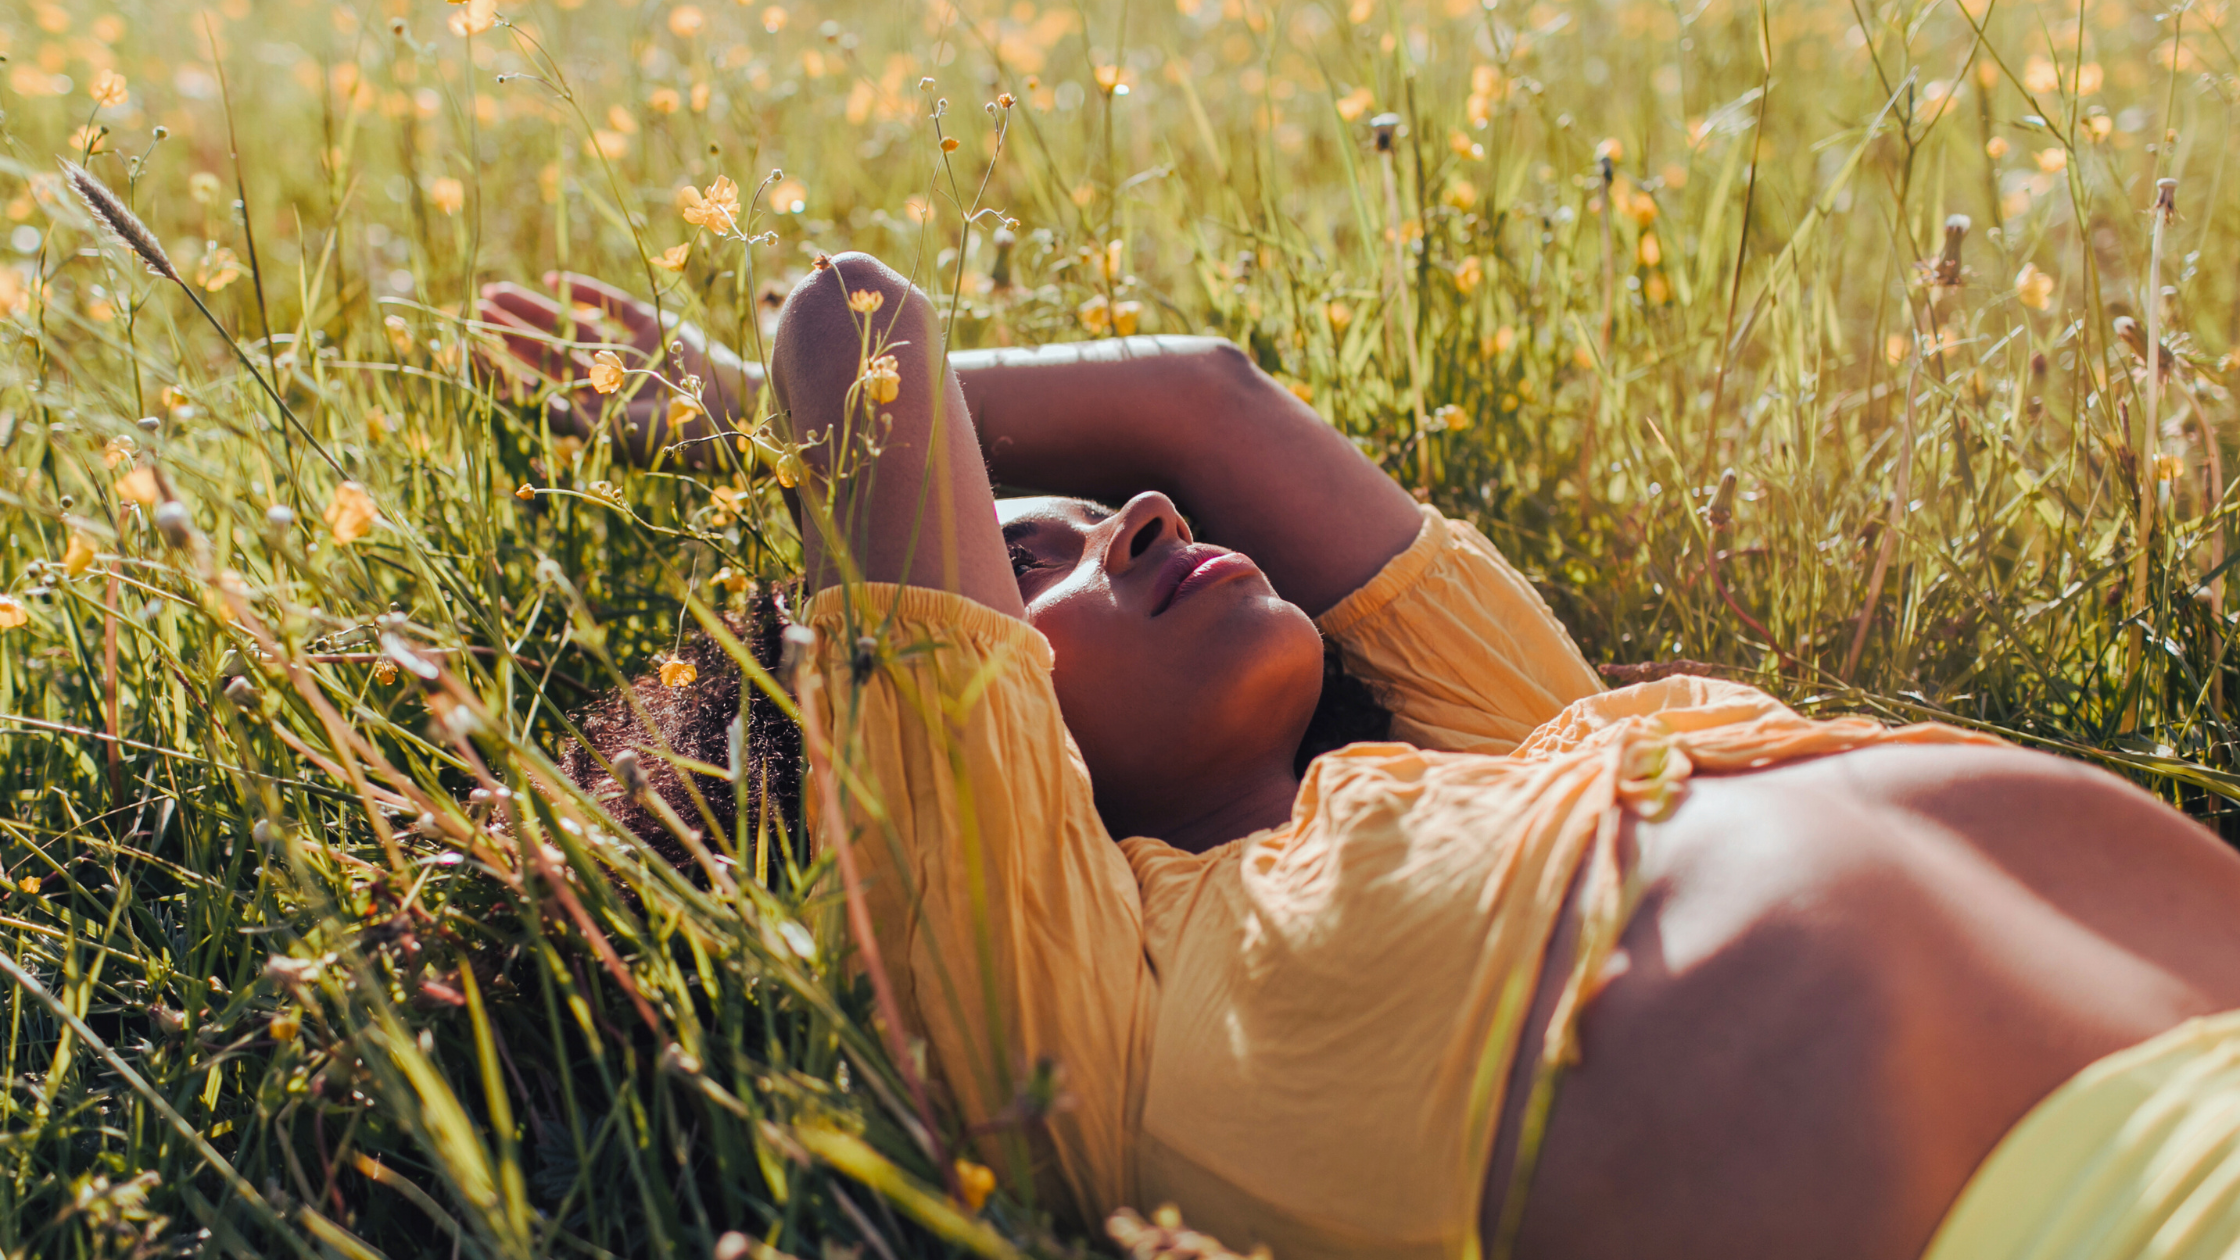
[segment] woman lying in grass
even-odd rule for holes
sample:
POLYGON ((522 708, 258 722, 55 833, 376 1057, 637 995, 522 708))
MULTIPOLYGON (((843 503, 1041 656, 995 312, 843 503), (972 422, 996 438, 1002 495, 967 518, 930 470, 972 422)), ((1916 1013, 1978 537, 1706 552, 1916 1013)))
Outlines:
MULTIPOLYGON (((1559 1257, 2214 1255, 2240 1241, 2240 1013, 2240 919, 2240 861, 2192 822, 2102 772, 1947 727, 1805 720, 1752 688, 1685 677, 1606 692, 1540 598, 1473 528, 1420 506, 1291 395, 1221 342, 1152 337, 944 357, 929 301, 876 259, 851 253, 813 272, 782 312, 771 383, 796 432, 871 432, 803 529, 817 667, 803 698, 845 739, 886 814, 853 797, 819 832, 852 837, 901 1002, 961 1116, 1014 1187, 1090 1221, 1122 1205, 1176 1202, 1192 1225, 1287 1259, 1495 1254, 1559 1257), (1326 641, 1390 713, 1389 737, 1300 759, 1325 683, 1326 641), (1071 1106, 1024 1125, 1017 1100, 1039 1059, 1060 1063, 1071 1106), (1051 496, 995 499, 990 479, 1051 496)), ((495 290, 490 314, 548 328, 557 311, 520 289, 495 290)))

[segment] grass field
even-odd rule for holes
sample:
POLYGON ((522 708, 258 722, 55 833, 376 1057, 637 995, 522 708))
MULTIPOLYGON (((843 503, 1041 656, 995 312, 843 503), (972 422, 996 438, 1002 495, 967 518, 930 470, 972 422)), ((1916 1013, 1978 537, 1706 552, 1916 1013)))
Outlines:
POLYGON ((675 649, 681 631, 796 555, 776 484, 782 441, 743 471, 632 470, 539 422, 545 383, 493 368, 470 304, 481 283, 576 268, 651 295, 757 358, 772 302, 824 250, 877 251, 941 298, 961 346, 1174 330, 1231 336, 1407 485, 1480 524, 1536 579, 1598 664, 1724 672, 1811 709, 1957 721, 2108 764, 2218 826, 2240 798, 2228 560, 2240 295, 2240 58, 2225 2, 1537 0, 774 3, 699 0, 15 2, 0 19, 0 823, 0 1252, 8 1256, 1057 1255, 1077 1246, 1007 1174, 990 1199, 949 1134, 926 1134, 848 951, 833 875, 785 834, 712 835, 741 880, 703 878, 610 831, 553 769, 574 706, 675 649), (67 156, 129 201, 179 272, 164 279, 98 231, 60 173, 67 156), (722 239, 679 213, 721 176, 741 189, 740 227, 722 239))

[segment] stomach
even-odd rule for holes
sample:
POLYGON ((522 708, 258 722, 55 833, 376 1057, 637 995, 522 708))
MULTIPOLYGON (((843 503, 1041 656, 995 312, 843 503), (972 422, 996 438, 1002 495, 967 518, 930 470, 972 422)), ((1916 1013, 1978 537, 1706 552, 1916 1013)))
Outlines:
MULTIPOLYGON (((1628 839, 1646 889, 1601 987, 1580 1018, 1581 1061, 1563 1074, 1514 1227, 1518 1257, 1728 1257, 1745 1254, 1895 1260, 1919 1256, 1975 1168, 2040 1098, 2090 1063, 2199 1015, 2240 1007, 2240 859, 2205 830, 2116 778, 2068 760, 2006 748, 1877 747, 1735 776, 1698 778, 1666 820, 1630 822, 1628 839)), ((1481 1229, 1491 1245, 1509 1197, 1531 1056, 1519 1054, 1487 1182, 1481 1229)), ((1573 944, 1568 926, 1552 948, 1523 1046, 1538 1047, 1573 944)))

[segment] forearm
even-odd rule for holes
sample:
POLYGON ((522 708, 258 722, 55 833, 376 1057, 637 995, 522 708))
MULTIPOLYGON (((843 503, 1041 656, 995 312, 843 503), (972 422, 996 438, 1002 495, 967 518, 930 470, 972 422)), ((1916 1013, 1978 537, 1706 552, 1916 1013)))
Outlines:
POLYGON ((843 254, 802 282, 785 304, 773 348, 771 386, 812 475, 797 493, 808 581, 815 590, 850 576, 956 591, 1015 617, 1024 613, 994 518, 993 499, 966 402, 940 353, 941 331, 929 302, 907 281, 866 254, 843 254), (862 387, 867 335, 871 357, 894 356, 893 396, 880 400, 877 389, 862 387), (874 310, 850 309, 850 294, 877 294, 874 310))
POLYGON ((1412 540, 1420 522, 1413 500, 1328 423, 1224 340, 1195 337, 1140 337, 1018 350, 975 351, 953 355, 995 480, 1008 485, 1117 502, 1149 489, 1169 494, 1203 537, 1251 554, 1283 595, 1316 614, 1357 588, 1412 540))

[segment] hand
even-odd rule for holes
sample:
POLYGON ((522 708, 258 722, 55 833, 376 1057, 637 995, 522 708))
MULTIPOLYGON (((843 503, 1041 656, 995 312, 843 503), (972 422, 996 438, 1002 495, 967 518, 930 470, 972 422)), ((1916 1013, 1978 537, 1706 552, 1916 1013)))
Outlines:
POLYGON ((761 377, 760 369, 710 341, 699 328, 596 279, 572 273, 545 274, 545 284, 563 293, 568 304, 512 282, 484 286, 479 316, 500 334, 508 354, 551 380, 575 387, 552 400, 550 414, 555 429, 588 439, 601 415, 618 420, 625 453, 634 462, 647 463, 672 442, 688 444, 671 456, 693 466, 713 462, 708 435, 733 430, 738 416, 747 413, 761 377), (631 376, 614 396, 602 396, 587 383, 594 351, 613 348, 629 370, 655 367, 673 383, 695 375, 705 383, 700 401, 710 414, 692 418, 671 434, 668 422, 669 392, 646 376, 631 376), (663 322, 667 323, 674 352, 660 364, 663 322), (599 314, 595 321, 584 320, 574 310, 588 307, 599 314))

